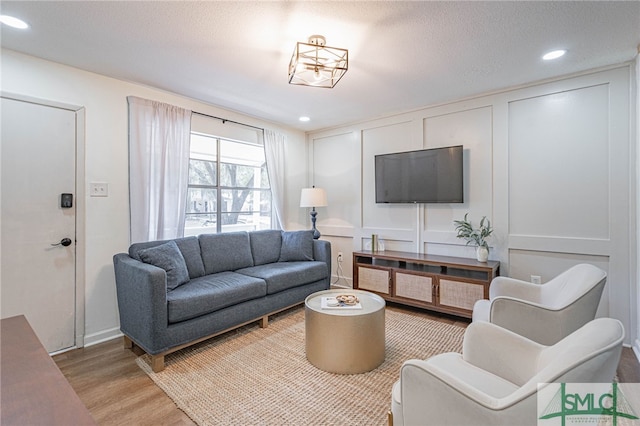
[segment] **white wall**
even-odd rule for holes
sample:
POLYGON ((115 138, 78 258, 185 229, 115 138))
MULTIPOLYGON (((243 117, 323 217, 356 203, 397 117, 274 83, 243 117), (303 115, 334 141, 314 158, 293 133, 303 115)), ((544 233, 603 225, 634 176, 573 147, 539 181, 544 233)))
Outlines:
MULTIPOLYGON (((115 253, 126 251, 129 244, 128 170, 128 114, 126 97, 131 95, 168 103, 200 112, 264 128, 269 128, 286 133, 288 140, 286 151, 286 175, 299 184, 286 188, 287 193, 299 194, 306 178, 306 151, 304 134, 269 123, 159 90, 125 82, 2 49, 0 91, 84 107, 86 112, 85 151, 84 165, 86 173, 83 179, 88 191, 89 182, 109 182, 109 196, 105 198, 88 197, 88 193, 76 195, 84 197, 85 205, 86 242, 85 265, 85 344, 90 344, 119 335, 119 324, 112 259, 115 253)), ((297 217, 300 210, 295 204, 288 203, 286 213, 288 217, 297 217)))
POLYGON ((625 65, 475 98, 310 134, 306 137, 310 147, 310 179, 327 189, 330 204, 318 214, 318 226, 324 237, 332 242, 334 252, 345 253, 343 267, 347 279, 339 284, 352 285, 352 251, 364 248, 374 232, 384 241, 387 249, 466 257, 474 257, 473 249, 455 238, 453 222, 468 213, 475 224, 486 215, 496 227, 489 258, 501 261, 501 274, 529 280, 532 275, 539 275, 546 281, 576 263, 590 262, 608 271, 608 282, 598 314, 619 318, 625 324, 628 345, 638 336, 637 269, 638 240, 636 230, 637 183, 636 172, 635 102, 634 67, 625 65), (464 145, 465 203, 440 205, 388 205, 375 203, 373 158, 376 154, 458 144, 464 145))
MULTIPOLYGON (((636 144, 635 158, 636 158, 635 168, 636 178, 635 195, 637 199, 635 213, 636 222, 635 233, 637 237, 636 244, 636 259, 640 253, 640 237, 637 236, 640 231, 640 44, 638 50, 639 55, 636 56, 635 65, 635 86, 632 91, 636 94, 635 113, 636 118, 634 127, 636 144)), ((635 339, 634 350, 637 358, 640 360, 640 264, 636 264, 636 287, 635 285, 636 296, 629 299, 633 302, 635 300, 637 304, 636 316, 637 324, 635 339)))
MULTIPOLYGON (((289 141, 286 150, 287 183, 285 199, 287 229, 309 228, 308 210, 298 208, 300 188, 314 184, 328 190, 329 206, 318 209, 318 225, 324 239, 331 240, 333 253, 344 252, 342 285, 349 285, 352 272, 352 251, 360 249, 375 232, 386 242, 386 248, 470 257, 474 252, 456 239, 451 222, 469 212, 472 220, 487 215, 497 227, 490 258, 502 261, 501 273, 527 279, 532 273, 547 279, 569 265, 581 261, 593 262, 609 271, 606 302, 599 312, 622 319, 632 342, 640 330, 637 257, 640 247, 637 236, 638 170, 640 135, 634 129, 640 112, 635 95, 640 84, 640 71, 633 73, 632 67, 622 67, 411 112, 308 135, 308 145, 299 132, 159 90, 117 80, 2 49, 1 91, 84 107, 86 112, 85 189, 92 181, 109 182, 109 198, 91 198, 84 194, 86 230, 86 305, 85 343, 90 344, 118 334, 118 317, 111 257, 128 248, 127 95, 132 95, 165 102, 260 127, 269 127, 286 133, 289 141), (514 217, 514 211, 526 211, 526 199, 510 193, 510 184, 530 185, 531 170, 516 169, 525 162, 512 156, 517 150, 528 149, 526 140, 516 138, 518 130, 526 138, 527 109, 532 109, 532 119, 548 110, 540 102, 555 103, 577 95, 573 102, 589 102, 575 113, 607 114, 607 137, 587 149, 591 162, 606 145, 607 187, 596 186, 598 197, 594 211, 580 211, 584 206, 549 192, 530 206, 534 214, 514 217), (376 205, 373 201, 373 154, 453 144, 465 144, 465 204, 434 206, 398 206, 376 205), (563 206, 559 216, 565 228, 548 218, 539 223, 541 217, 558 210, 557 201, 563 206), (602 98, 602 89, 606 86, 607 104, 602 98), (598 226, 595 234, 585 226, 598 226), (579 223, 570 223, 571 217, 578 217, 579 223), (610 199, 603 213, 604 198, 610 199)), ((567 151, 563 160, 550 168, 556 182, 567 184, 572 190, 585 188, 569 181, 569 177, 589 178, 589 169, 579 157, 566 158, 567 151)), ((585 116, 578 115, 565 131, 581 131, 585 116)), ((597 119, 583 124, 594 131, 603 123, 597 119)), ((541 139, 546 126, 531 127, 541 139)), ((545 139, 546 151, 558 145, 545 139)))

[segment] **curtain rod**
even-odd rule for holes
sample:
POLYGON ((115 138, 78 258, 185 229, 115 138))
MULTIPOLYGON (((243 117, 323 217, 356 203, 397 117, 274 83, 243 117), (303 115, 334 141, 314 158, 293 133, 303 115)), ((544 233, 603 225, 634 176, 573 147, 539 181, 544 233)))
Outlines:
POLYGON ((261 131, 264 132, 264 128, 262 128, 247 124, 227 119, 207 114, 195 111, 192 111, 192 113, 211 118, 220 120, 224 123, 228 122, 248 127, 256 129, 261 131))

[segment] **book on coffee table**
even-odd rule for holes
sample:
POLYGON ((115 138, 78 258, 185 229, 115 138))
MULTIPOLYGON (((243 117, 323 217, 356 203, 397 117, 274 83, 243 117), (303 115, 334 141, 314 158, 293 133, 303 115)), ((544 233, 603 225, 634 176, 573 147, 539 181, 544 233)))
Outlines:
POLYGON ((332 309, 341 310, 358 309, 362 309, 362 306, 359 300, 356 304, 347 304, 343 302, 338 301, 335 297, 322 297, 321 302, 321 309, 332 309))

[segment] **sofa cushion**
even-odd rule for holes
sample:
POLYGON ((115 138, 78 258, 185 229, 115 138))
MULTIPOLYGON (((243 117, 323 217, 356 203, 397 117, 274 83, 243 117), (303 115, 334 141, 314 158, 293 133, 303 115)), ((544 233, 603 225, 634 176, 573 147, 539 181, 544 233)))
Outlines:
POLYGON ((199 277, 205 274, 204 266, 200 252, 200 246, 197 237, 193 236, 180 238, 172 240, 162 240, 138 243, 132 244, 129 249, 129 256, 137 260, 141 260, 138 251, 142 250, 160 245, 170 241, 175 241, 182 254, 191 279, 199 277))
POLYGON ((237 269, 253 266, 253 262, 248 232, 232 232, 234 233, 210 234, 203 234, 198 237, 200 244, 201 252, 206 274, 212 274, 225 271, 233 271, 237 269))
POLYGON ((262 230, 258 231, 249 232, 251 248, 254 265, 261 265, 276 262, 279 260, 282 241, 282 232, 279 230, 262 230))
POLYGON ((266 296, 266 284, 264 280, 246 275, 230 272, 221 272, 211 275, 207 275, 193 280, 167 293, 168 313, 169 323, 175 323, 203 315, 249 300, 266 296))
POLYGON ((292 262, 280 262, 268 264, 241 269, 235 272, 262 279, 266 282, 267 288, 267 294, 273 294, 291 288, 307 284, 327 278, 328 276, 327 266, 325 262, 315 261, 296 261, 292 262))
POLYGON ((313 230, 305 230, 301 231, 282 231, 282 242, 279 260, 280 262, 299 261, 307 261, 314 260, 313 255, 313 230))
POLYGON ((189 281, 189 275, 184 258, 177 245, 174 241, 169 241, 163 244, 142 250, 138 252, 141 260, 145 263, 154 265, 165 270, 167 278, 166 283, 167 291, 172 290, 189 281))
POLYGON ((200 245, 197 237, 193 236, 180 238, 175 240, 175 241, 183 256, 191 279, 203 276, 205 275, 205 269, 200 250, 200 245))

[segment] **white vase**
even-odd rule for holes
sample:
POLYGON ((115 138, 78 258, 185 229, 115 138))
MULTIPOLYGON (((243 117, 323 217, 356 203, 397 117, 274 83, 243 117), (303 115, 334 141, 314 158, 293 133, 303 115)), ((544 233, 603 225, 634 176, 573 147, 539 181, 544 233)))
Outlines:
POLYGON ((487 247, 483 246, 477 246, 476 249, 476 255, 477 261, 482 262, 487 262, 489 253, 489 249, 487 247))

